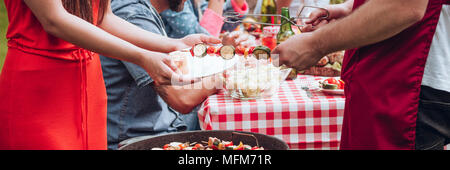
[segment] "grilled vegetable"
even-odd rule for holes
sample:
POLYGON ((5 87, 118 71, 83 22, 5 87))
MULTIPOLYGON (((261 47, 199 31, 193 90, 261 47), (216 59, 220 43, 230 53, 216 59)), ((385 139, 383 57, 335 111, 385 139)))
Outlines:
POLYGON ((235 48, 233 46, 227 45, 226 46, 222 46, 219 50, 220 56, 225 59, 228 60, 228 59, 232 59, 234 57, 235 53, 235 48))
POLYGON ((242 142, 240 142, 240 144, 233 150, 244 150, 244 146, 242 142))
POLYGON ((324 57, 315 65, 321 67, 327 65, 329 62, 330 61, 328 57, 326 56, 324 57))
POLYGON ((265 46, 258 46, 253 49, 253 55, 256 57, 254 58, 261 59, 270 59, 271 49, 265 46))
POLYGON ((191 51, 192 56, 199 57, 203 57, 207 55, 207 51, 208 47, 204 44, 197 44, 192 47, 190 53, 191 51))
POLYGON ((232 143, 234 142, 230 141, 223 141, 217 138, 213 137, 209 137, 208 142, 202 142, 208 144, 203 145, 195 142, 193 143, 185 142, 187 143, 173 142, 172 142, 163 146, 163 148, 152 148, 152 150, 264 150, 263 146, 262 148, 257 146, 253 147, 249 145, 244 145, 241 141, 237 146, 232 143))

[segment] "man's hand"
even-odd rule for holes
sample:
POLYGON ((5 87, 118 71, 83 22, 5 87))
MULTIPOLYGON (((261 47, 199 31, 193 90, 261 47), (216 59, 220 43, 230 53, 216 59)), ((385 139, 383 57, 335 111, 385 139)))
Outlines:
POLYGON ((222 82, 218 76, 212 76, 204 78, 199 82, 193 84, 182 86, 157 85, 152 86, 156 91, 169 106, 182 114, 186 114, 191 112, 194 108, 200 104, 209 96, 218 92, 222 82))
POLYGON ((304 70, 318 63, 318 62, 324 55, 316 48, 317 46, 310 41, 312 37, 310 33, 303 33, 290 38, 276 47, 272 52, 273 60, 275 64, 278 60, 280 66, 284 64, 289 67, 294 68, 298 70, 304 70))
POLYGON ((226 34, 222 39, 223 44, 226 45, 231 45, 235 47, 240 46, 246 47, 255 46, 256 43, 254 39, 250 38, 251 37, 247 34, 242 33, 244 32, 238 31, 233 31, 233 32, 226 34))
POLYGON ((175 40, 178 42, 176 47, 178 48, 175 50, 180 50, 188 48, 190 48, 196 44, 200 43, 211 44, 218 44, 222 42, 221 40, 215 37, 201 34, 192 34, 180 39, 175 40))
POLYGON ((303 32, 311 32, 323 26, 349 15, 352 11, 353 5, 353 0, 348 0, 347 2, 342 4, 330 5, 324 8, 328 10, 329 14, 328 18, 324 18, 327 14, 326 10, 321 9, 317 9, 313 11, 310 15, 308 20, 304 23, 307 25, 300 30, 303 32))

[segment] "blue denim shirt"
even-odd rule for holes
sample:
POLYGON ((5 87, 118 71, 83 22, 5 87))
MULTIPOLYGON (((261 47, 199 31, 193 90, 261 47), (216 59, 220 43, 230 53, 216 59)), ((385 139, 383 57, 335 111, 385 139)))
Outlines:
MULTIPOLYGON (((131 63, 101 56, 101 61, 104 79, 107 90, 108 101, 107 110, 107 127, 108 149, 117 149, 117 144, 124 140, 135 137, 141 136, 161 134, 171 132, 186 130, 187 126, 180 114, 169 107, 152 87, 152 79, 143 68, 131 63)), ((150 0, 111 0, 111 7, 114 14, 139 27, 157 34, 166 35, 164 29, 164 25, 157 12, 150 3, 150 0)))
MULTIPOLYGON (((169 37, 176 38, 182 38, 188 35, 193 34, 202 34, 211 35, 208 31, 200 25, 199 21, 199 16, 198 11, 195 6, 193 0, 187 0, 184 5, 184 9, 182 11, 178 12, 168 9, 162 12, 161 11, 161 16, 166 27, 165 29, 169 37)), ((240 23, 233 24, 229 23, 224 23, 222 30, 225 31, 231 31, 235 29, 240 23)), ((224 5, 224 13, 229 12, 235 12, 232 6, 230 0, 228 0, 224 5)), ((207 9, 208 3, 209 2, 205 2, 200 5, 201 12, 207 9)))

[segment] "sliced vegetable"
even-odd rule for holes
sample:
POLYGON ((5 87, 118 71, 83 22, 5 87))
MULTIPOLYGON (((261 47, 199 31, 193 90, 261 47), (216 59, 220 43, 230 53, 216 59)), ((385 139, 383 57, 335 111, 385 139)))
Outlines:
POLYGON ((260 59, 270 59, 271 57, 271 49, 269 47, 263 46, 262 45, 260 46, 255 47, 253 51, 253 56, 254 54, 255 58, 260 59))
POLYGON ((330 90, 338 89, 339 86, 335 84, 329 84, 325 83, 321 86, 323 86, 323 89, 332 89, 330 90))
POLYGON ((197 44, 192 47, 194 48, 191 48, 191 52, 192 56, 199 57, 203 57, 207 55, 207 51, 208 47, 204 44, 197 44))
POLYGON ((233 150, 244 150, 244 146, 242 142, 240 142, 240 144, 233 150))
POLYGON ((324 57, 315 65, 321 67, 327 65, 329 62, 330 61, 328 57, 326 56, 324 57))
POLYGON ((230 45, 225 45, 227 46, 223 46, 219 49, 220 55, 221 57, 227 60, 228 60, 233 58, 235 54, 235 49, 234 47, 230 45))

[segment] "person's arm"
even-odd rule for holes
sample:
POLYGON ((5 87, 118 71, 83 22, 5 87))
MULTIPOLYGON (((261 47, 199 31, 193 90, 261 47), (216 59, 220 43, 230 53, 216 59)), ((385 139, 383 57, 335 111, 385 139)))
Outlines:
POLYGON ((226 0, 210 0, 208 3, 208 9, 212 10, 213 11, 220 16, 222 16, 223 12, 223 8, 225 1, 226 0))
MULTIPOLYGON (((108 21, 105 22, 110 26, 101 25, 103 29, 120 25, 120 30, 111 31, 109 33, 89 23, 82 19, 67 12, 60 1, 48 0, 42 0, 38 1, 32 0, 23 0, 40 22, 46 32, 80 47, 103 55, 134 63, 144 68, 151 76, 155 81, 156 84, 171 84, 172 79, 188 83, 191 83, 195 81, 176 74, 173 71, 175 68, 172 62, 167 58, 165 54, 149 51, 132 44, 135 43, 144 46, 131 38, 129 40, 133 43, 130 43, 113 35, 118 35, 123 37, 128 35, 134 38, 136 27, 129 23, 119 22, 114 25, 108 21)), ((111 11, 109 3, 108 8, 105 14, 105 19, 110 20, 111 11)), ((157 47, 157 43, 153 43, 157 47)), ((153 40, 159 40, 157 38, 153 40)))
POLYGON ((246 1, 247 0, 229 0, 232 1, 234 3, 236 3, 237 7, 241 8, 247 5, 248 5, 246 1))
MULTIPOLYGON (((187 40, 179 39, 175 39, 163 36, 147 31, 136 26, 132 24, 113 14, 110 8, 105 15, 102 23, 98 26, 108 32, 112 33, 116 36, 147 50, 163 52, 167 53, 182 49, 188 47, 186 44, 192 45, 200 42, 190 43, 185 41, 187 40)), ((220 42, 218 39, 214 39, 208 36, 200 36, 200 41, 209 42, 214 42, 216 43, 220 42)))
POLYGON ((209 96, 217 92, 218 91, 216 82, 213 77, 208 77, 199 82, 195 84, 183 86, 169 86, 165 85, 161 86, 152 86, 157 92, 170 107, 179 112, 183 114, 190 113, 194 108, 200 104, 209 96), (197 88, 200 85, 201 83, 201 87, 197 88))
POLYGON ((274 51, 275 54, 279 54, 280 63, 302 70, 314 65, 325 55, 332 52, 342 50, 355 48, 372 44, 385 40, 401 32, 422 19, 427 8, 428 0, 371 0, 360 7, 347 17, 327 25, 311 33, 305 33, 292 37, 278 46, 274 51))
POLYGON ((224 18, 222 17, 223 13, 223 9, 225 1, 223 0, 211 0, 208 2, 204 2, 209 5, 208 6, 204 11, 202 17, 201 17, 199 22, 200 26, 204 28, 212 35, 216 37, 219 37, 224 21, 223 23, 224 18))

